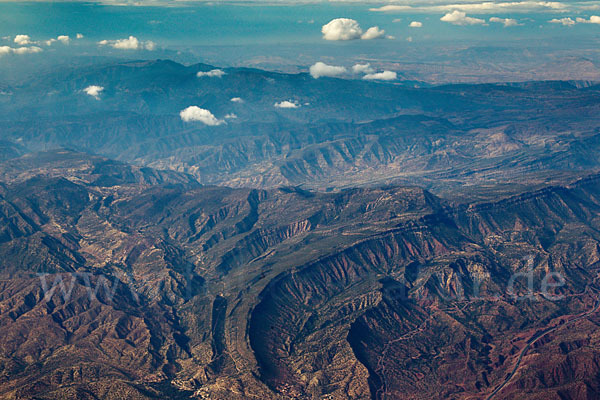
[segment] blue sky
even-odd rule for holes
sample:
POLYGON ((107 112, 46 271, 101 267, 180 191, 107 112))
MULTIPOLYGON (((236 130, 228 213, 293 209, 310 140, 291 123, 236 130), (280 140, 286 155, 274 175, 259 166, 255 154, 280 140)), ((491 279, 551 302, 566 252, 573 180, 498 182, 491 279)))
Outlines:
MULTIPOLYGON (((91 2, 0 2, 0 65, 21 57, 47 56, 96 55, 136 58, 179 57, 188 61, 199 61, 238 66, 264 66, 276 69, 302 70, 317 61, 343 65, 364 61, 388 67, 394 63, 418 63, 459 64, 466 61, 452 56, 468 48, 496 47, 540 50, 540 63, 560 57, 580 57, 594 61, 599 60, 600 2, 475 1, 449 2, 433 1, 361 2, 226 2, 144 1, 131 5, 119 5, 119 1, 91 2), (347 40, 327 40, 322 27, 339 18, 351 20, 353 24, 336 26, 329 38, 348 39, 339 29, 357 29, 362 33, 347 40), (370 27, 376 39, 364 40, 370 27), (29 39, 16 41, 17 35, 25 35, 29 39)), ((510 53, 501 61, 511 63, 510 53)))
POLYGON ((17 3, 5 2, 0 4, 0 33, 2 37, 27 34, 40 40, 58 35, 82 33, 89 39, 100 40, 137 35, 165 44, 232 44, 255 41, 308 43, 321 40, 321 27, 332 19, 342 17, 355 19, 363 29, 376 25, 393 37, 425 40, 480 39, 493 40, 511 38, 583 35, 596 36, 600 31, 600 19, 595 25, 589 18, 600 14, 600 2, 561 3, 557 2, 457 2, 443 3, 436 1, 430 3, 402 2, 398 3, 330 2, 311 4, 284 3, 278 6, 257 2, 240 3, 226 2, 201 3, 181 2, 140 2, 144 4, 174 4, 178 6, 142 6, 116 7, 105 5, 118 2, 109 1, 101 3, 17 3), (414 21, 420 23, 413 27, 408 26, 414 21))

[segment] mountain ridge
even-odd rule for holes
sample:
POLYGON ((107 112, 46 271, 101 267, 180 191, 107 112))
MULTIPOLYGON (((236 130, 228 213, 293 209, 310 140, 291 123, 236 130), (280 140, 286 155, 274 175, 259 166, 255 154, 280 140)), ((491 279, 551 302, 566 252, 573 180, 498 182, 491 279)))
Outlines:
MULTIPOLYGON (((515 196, 510 191, 499 201, 455 206, 417 187, 358 188, 329 193, 309 192, 300 188, 258 189, 189 185, 186 175, 166 175, 176 182, 145 179, 161 175, 150 171, 134 180, 97 179, 107 161, 102 157, 61 151, 43 153, 39 175, 30 166, 36 155, 0 166, 3 184, 0 215, 12 228, 1 236, 0 255, 4 261, 0 290, 1 328, 8 341, 0 348, 1 398, 100 396, 107 398, 162 398, 171 396, 217 398, 376 398, 404 395, 437 398, 476 398, 491 392, 511 366, 513 350, 528 334, 586 310, 595 302, 592 282, 600 257, 598 175, 583 178, 569 186, 553 187, 515 196), (523 251, 534 259, 535 299, 519 300, 506 291, 512 274, 522 271, 523 251), (565 297, 557 302, 537 296, 540 280, 548 270, 561 273, 566 283, 550 292, 565 297), (38 273, 42 273, 48 288, 60 277, 74 289, 67 300, 58 288, 47 303, 38 273), (103 278, 117 289, 113 296, 101 287, 103 278), (441 364, 426 348, 451 357, 441 364), (31 320, 44 329, 23 332, 31 320), (87 282, 99 289, 91 299, 87 282), (432 372, 429 378, 417 374, 425 369, 432 372), (30 172, 24 180, 19 169, 30 172), (486 317, 492 310, 496 323, 486 317), (459 366, 472 360, 468 369, 459 366)), ((547 372, 542 360, 524 359, 523 374, 501 389, 506 398, 523 390, 523 379, 536 382, 526 390, 533 396, 548 392, 575 393, 582 381, 560 374, 548 382, 531 376, 527 368, 547 372)), ((535 350, 539 359, 582 360, 597 356, 570 341, 568 333, 558 330, 535 350)), ((572 329, 596 341, 589 323, 599 317, 592 313, 572 329)), ((527 286, 517 281, 517 293, 527 293, 527 286)))

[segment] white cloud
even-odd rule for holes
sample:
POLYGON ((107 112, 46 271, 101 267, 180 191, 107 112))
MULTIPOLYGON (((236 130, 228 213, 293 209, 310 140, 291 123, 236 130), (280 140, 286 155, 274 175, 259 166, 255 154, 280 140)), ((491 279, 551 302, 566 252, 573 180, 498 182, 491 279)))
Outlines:
POLYGON ((119 39, 115 41, 111 46, 117 49, 128 50, 136 50, 140 48, 140 44, 139 40, 135 37, 131 36, 127 39, 119 39))
POLYGON ((70 43, 71 39, 69 36, 65 35, 60 35, 56 38, 52 38, 47 40, 43 42, 45 45, 50 46, 54 43, 58 41, 59 41, 64 44, 67 45, 70 43))
POLYGON ((34 46, 30 46, 32 47, 22 47, 13 49, 13 53, 18 54, 26 54, 37 53, 42 52, 42 49, 38 47, 34 46))
POLYGON ((367 29, 367 30, 361 37, 362 40, 366 40, 379 39, 384 37, 385 35, 385 31, 376 26, 367 29))
POLYGON ((242 98, 238 97, 234 97, 230 99, 231 102, 240 103, 244 103, 244 100, 242 98))
POLYGON ((594 10, 600 10, 600 4, 597 3, 599 2, 591 2, 589 2, 593 4, 587 5, 578 4, 578 8, 581 10, 587 10, 585 11, 594 10))
POLYGON ((180 118, 185 122, 192 122, 197 121, 210 126, 216 126, 220 125, 225 124, 225 121, 217 119, 209 110, 203 109, 196 106, 190 106, 180 112, 180 118))
POLYGON ((397 78, 397 73, 392 71, 383 71, 383 72, 368 74, 363 77, 363 79, 368 80, 396 80, 397 78))
POLYGON ((414 8, 410 6, 406 5, 387 5, 377 8, 370 8, 370 11, 381 12, 389 12, 406 11, 410 11, 414 10, 414 8))
POLYGON ((214 70, 206 71, 200 71, 196 73, 197 77, 219 77, 219 78, 225 75, 226 75, 225 71, 218 69, 212 69, 214 70))
POLYGON ((371 74, 376 71, 371 67, 372 66, 368 63, 364 64, 355 64, 352 68, 353 73, 358 74, 371 74))
POLYGON ((12 54, 20 54, 18 55, 25 54, 38 53, 42 51, 42 49, 36 46, 26 47, 13 48, 8 46, 0 46, 0 57, 1 55, 12 54))
POLYGON ((579 23, 587 23, 596 24, 600 24, 600 16, 591 16, 589 19, 579 18, 578 18, 575 20, 579 23))
POLYGON ((291 109, 299 108, 300 106, 295 102, 291 100, 283 100, 285 101, 277 102, 274 105, 274 107, 278 108, 291 109))
POLYGON ((21 46, 24 46, 32 43, 29 35, 19 34, 20 35, 16 35, 13 42, 21 46))
POLYGON ((322 26, 323 39, 332 41, 345 40, 352 40, 359 39, 362 34, 362 30, 358 22, 352 19, 344 18, 337 18, 322 26))
POLYGON ((560 24, 564 25, 565 26, 571 26, 575 25, 576 22, 572 19, 567 17, 559 19, 553 19, 549 21, 549 23, 560 24))
POLYGON ((345 18, 337 18, 332 20, 327 24, 322 26, 323 39, 333 41, 358 40, 356 39, 370 40, 385 37, 385 31, 376 26, 368 28, 364 33, 358 22, 356 20, 345 18))
POLYGON ((396 18, 391 22, 396 23, 402 22, 402 18, 396 18))
POLYGON ((423 26, 422 22, 416 21, 412 21, 409 25, 409 27, 414 28, 421 28, 423 26))
POLYGON ((493 23, 500 23, 504 25, 504 27, 509 27, 522 25, 521 23, 520 25, 516 19, 506 18, 492 17, 488 20, 493 23))
POLYGON ((559 2, 545 1, 509 1, 503 2, 485 1, 483 2, 478 2, 458 4, 452 4, 444 6, 446 10, 450 9, 454 10, 456 9, 467 12, 483 13, 506 12, 520 12, 543 11, 560 11, 566 8, 565 4, 559 2))
POLYGON ((76 35, 76 39, 83 39, 84 37, 84 35, 80 33, 77 33, 76 35))
POLYGON ((232 113, 228 113, 230 114, 225 115, 224 119, 236 119, 238 118, 236 114, 232 113))
POLYGON ((104 87, 95 85, 91 85, 82 90, 88 95, 94 97, 96 100, 100 100, 100 96, 99 98, 100 93, 104 90, 104 87))
POLYGON ((451 3, 440 1, 427 3, 423 2, 419 5, 412 6, 408 5, 387 5, 376 8, 371 8, 370 11, 377 12, 397 13, 401 12, 412 13, 434 13, 441 12, 448 13, 456 10, 465 12, 482 13, 511 12, 519 13, 536 12, 563 12, 572 9, 583 9, 590 6, 585 6, 583 2, 570 4, 553 1, 542 1, 527 0, 523 1, 465 1, 461 3, 451 3))
POLYGON ((309 68, 310 75, 314 78, 317 79, 321 77, 333 77, 338 76, 347 72, 345 67, 328 65, 322 62, 317 62, 309 68))
POLYGON ((464 26, 469 25, 485 24, 485 21, 483 19, 468 17, 465 12, 456 10, 443 16, 440 20, 446 22, 456 25, 464 26))
POLYGON ((154 42, 150 41, 139 41, 135 36, 130 36, 126 39, 110 40, 103 40, 97 43, 100 45, 108 45, 116 49, 125 50, 141 50, 143 49, 151 51, 155 49, 156 46, 154 42))

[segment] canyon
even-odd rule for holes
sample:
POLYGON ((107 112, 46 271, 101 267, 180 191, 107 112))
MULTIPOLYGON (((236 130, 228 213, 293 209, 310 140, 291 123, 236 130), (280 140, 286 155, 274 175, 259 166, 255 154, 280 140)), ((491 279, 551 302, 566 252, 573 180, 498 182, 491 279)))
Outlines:
POLYGON ((596 398, 599 390, 595 377, 599 371, 598 298, 600 175, 587 173, 565 185, 551 185, 514 194, 515 188, 493 200, 450 201, 417 186, 389 185, 347 189, 327 193, 288 186, 270 189, 221 187, 201 184, 190 174, 156 170, 66 149, 27 154, 0 164, 0 254, 3 261, 0 279, 0 398, 207 398, 390 399, 399 398, 480 399, 495 394, 496 398, 596 398), (548 283, 548 273, 563 280, 548 283))

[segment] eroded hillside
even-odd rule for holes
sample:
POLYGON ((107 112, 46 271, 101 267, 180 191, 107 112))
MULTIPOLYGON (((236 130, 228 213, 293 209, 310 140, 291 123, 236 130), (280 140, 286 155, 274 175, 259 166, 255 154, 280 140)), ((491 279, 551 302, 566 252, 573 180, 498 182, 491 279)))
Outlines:
POLYGON ((189 175, 137 167, 69 151, 53 151, 12 160, 0 167, 2 279, 0 283, 0 391, 2 398, 207 398, 390 399, 395 398, 480 399, 498 389, 497 398, 568 398, 595 397, 600 390, 593 377, 600 372, 596 312, 599 245, 600 177, 586 175, 566 186, 551 186, 514 195, 515 187, 491 202, 450 203, 419 187, 397 186, 364 188, 322 193, 288 186, 270 190, 201 186, 189 175), (551 271, 564 279, 564 285, 540 286, 551 271), (511 283, 511 276, 531 270, 531 292, 525 275, 511 283), (64 286, 47 293, 60 276, 64 286))

